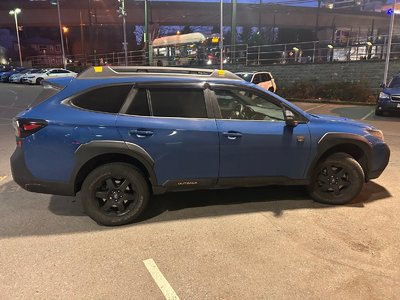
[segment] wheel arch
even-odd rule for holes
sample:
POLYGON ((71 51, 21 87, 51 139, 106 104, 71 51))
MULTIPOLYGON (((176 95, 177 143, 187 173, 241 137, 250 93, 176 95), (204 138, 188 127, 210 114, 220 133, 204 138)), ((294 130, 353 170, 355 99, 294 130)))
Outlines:
POLYGON ((142 148, 138 145, 121 141, 94 141, 81 145, 76 151, 76 159, 77 163, 73 175, 72 180, 74 188, 74 192, 76 193, 80 190, 84 180, 92 170, 104 164, 120 162, 131 164, 140 170, 145 176, 149 183, 151 188, 157 184, 157 180, 154 170, 154 162, 150 155, 142 148))
POLYGON ((368 176, 371 163, 372 148, 368 142, 364 137, 357 135, 353 134, 341 133, 332 133, 324 135, 321 139, 318 144, 317 153, 309 168, 307 172, 307 177, 310 178, 314 169, 320 162, 324 160, 332 154, 341 152, 349 154, 351 156, 359 163, 363 170, 365 177, 365 181, 369 180, 368 176))

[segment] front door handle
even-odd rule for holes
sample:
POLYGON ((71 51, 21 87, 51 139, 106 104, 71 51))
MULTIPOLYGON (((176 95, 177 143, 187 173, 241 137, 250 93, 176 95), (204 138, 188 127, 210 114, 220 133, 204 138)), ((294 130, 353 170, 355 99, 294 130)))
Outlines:
POLYGON ((139 129, 135 130, 131 130, 129 131, 129 135, 134 136, 134 135, 140 138, 148 137, 153 135, 154 133, 153 131, 144 129, 139 129))
POLYGON ((231 140, 234 140, 238 138, 242 137, 242 133, 234 131, 230 131, 226 132, 223 132, 223 136, 224 136, 231 140))

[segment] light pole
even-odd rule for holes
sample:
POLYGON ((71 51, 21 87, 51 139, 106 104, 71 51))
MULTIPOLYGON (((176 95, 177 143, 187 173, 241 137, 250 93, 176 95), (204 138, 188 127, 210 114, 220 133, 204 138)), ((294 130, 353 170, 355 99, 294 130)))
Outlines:
POLYGON ((19 53, 20 65, 22 68, 22 59, 21 46, 20 42, 19 31, 17 15, 20 13, 21 13, 21 9, 17 8, 15 9, 10 11, 9 14, 14 16, 16 29, 17 40, 19 53))
POLYGON ((52 0, 51 3, 53 5, 57 5, 58 17, 59 27, 60 37, 61 43, 62 55, 63 65, 65 69, 66 67, 66 61, 64 45, 63 32, 61 18, 60 7, 60 3, 59 5, 60 0, 52 0))
MULTIPOLYGON (((383 84, 387 84, 388 71, 389 67, 390 58, 392 39, 393 35, 394 23, 395 12, 396 4, 397 0, 394 0, 393 5, 392 11, 391 12, 391 16, 390 25, 388 42, 387 47, 386 56, 384 73, 383 84)), ((389 15, 389 10, 388 13, 389 15)))
POLYGON ((69 51, 68 38, 69 28, 65 26, 62 27, 63 31, 64 35, 65 33, 66 47, 66 53, 67 57, 69 55, 69 51))
POLYGON ((223 70, 223 0, 220 0, 220 39, 219 43, 220 49, 220 69, 223 70))
POLYGON ((119 15, 118 15, 123 21, 123 37, 124 39, 123 46, 125 58, 125 65, 128 66, 128 47, 126 29, 126 18, 127 14, 125 8, 125 0, 118 0, 118 3, 119 1, 121 5, 118 10, 119 15))

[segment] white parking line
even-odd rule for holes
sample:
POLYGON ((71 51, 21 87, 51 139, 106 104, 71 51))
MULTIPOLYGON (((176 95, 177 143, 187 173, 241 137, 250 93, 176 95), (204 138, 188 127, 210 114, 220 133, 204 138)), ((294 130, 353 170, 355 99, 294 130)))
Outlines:
POLYGON ((163 275, 157 266, 153 259, 148 259, 143 261, 147 269, 162 292, 167 300, 178 300, 180 299, 175 292, 169 283, 163 275))
POLYGON ((371 110, 368 114, 361 118, 361 120, 365 120, 367 118, 371 115, 373 114, 374 110, 375 109, 371 110))
POLYGON ((318 108, 320 108, 325 106, 328 104, 323 104, 321 105, 304 110, 307 112, 318 108))

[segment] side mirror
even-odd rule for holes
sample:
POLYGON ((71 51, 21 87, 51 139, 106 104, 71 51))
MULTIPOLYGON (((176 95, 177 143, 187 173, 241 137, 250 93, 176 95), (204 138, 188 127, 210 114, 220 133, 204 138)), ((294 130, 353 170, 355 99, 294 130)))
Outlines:
POLYGON ((385 83, 381 83, 380 86, 380 88, 385 88, 386 86, 386 84, 385 83))
POLYGON ((295 116, 291 110, 285 109, 284 108, 285 119, 286 125, 292 127, 296 127, 298 125, 298 121, 296 120, 295 116))

